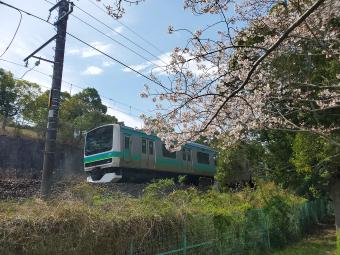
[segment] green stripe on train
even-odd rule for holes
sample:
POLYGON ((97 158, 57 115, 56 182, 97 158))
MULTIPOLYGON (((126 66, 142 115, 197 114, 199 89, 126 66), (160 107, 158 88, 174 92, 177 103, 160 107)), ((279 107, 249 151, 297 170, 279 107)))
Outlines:
MULTIPOLYGON (((87 163, 103 160, 114 157, 118 157, 123 158, 123 153, 118 151, 114 151, 110 152, 106 152, 96 155, 92 156, 88 156, 84 158, 84 162, 87 163)), ((165 166, 176 167, 181 168, 186 166, 186 162, 181 160, 164 158, 160 157, 162 158, 157 158, 155 164, 159 167, 165 166)), ((215 166, 207 165, 206 164, 194 163, 193 166, 193 170, 196 171, 203 171, 214 172, 216 171, 215 166)), ((140 161, 141 159, 141 155, 137 154, 135 154, 130 156, 133 161, 140 161)))
POLYGON ((96 161, 103 160, 114 157, 121 157, 122 155, 122 153, 118 151, 112 151, 110 152, 106 152, 92 156, 90 156, 84 157, 84 162, 86 163, 90 163, 96 161))

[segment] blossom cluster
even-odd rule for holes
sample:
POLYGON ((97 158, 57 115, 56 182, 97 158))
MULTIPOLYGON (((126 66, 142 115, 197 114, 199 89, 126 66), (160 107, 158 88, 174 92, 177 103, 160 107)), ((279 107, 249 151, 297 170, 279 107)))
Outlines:
MULTIPOLYGON (((321 121, 331 110, 340 110, 340 80, 337 72, 320 73, 320 69, 339 67, 339 30, 338 26, 340 18, 340 2, 335 0, 319 0, 320 6, 304 17, 304 13, 309 10, 314 3, 307 1, 292 0, 287 3, 268 0, 246 0, 242 1, 214 0, 184 0, 184 7, 199 15, 215 14, 219 21, 208 27, 210 32, 215 28, 216 38, 207 37, 207 29, 197 29, 192 34, 184 48, 178 47, 173 50, 170 63, 165 69, 172 82, 167 85, 167 89, 161 92, 146 88, 141 95, 153 99, 157 113, 153 116, 143 116, 146 130, 155 133, 164 140, 169 147, 176 149, 189 140, 195 140, 203 136, 211 139, 216 137, 227 144, 248 137, 259 129, 283 129, 308 131, 326 136, 340 129, 339 122, 321 121), (302 20, 291 32, 287 33, 291 25, 302 20)), ((169 27, 169 32, 178 31, 173 27, 169 27)))

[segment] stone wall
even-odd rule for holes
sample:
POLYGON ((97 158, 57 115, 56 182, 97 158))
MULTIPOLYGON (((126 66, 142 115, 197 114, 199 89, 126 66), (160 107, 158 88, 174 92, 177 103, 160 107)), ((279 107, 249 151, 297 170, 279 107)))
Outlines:
MULTIPOLYGON (((42 140, 16 136, 10 136, 0 135, 0 176, 17 177, 27 177, 40 178, 43 164, 43 155, 44 143, 42 140)), ((57 146, 56 162, 55 169, 55 175, 58 177, 63 177, 71 175, 83 174, 83 153, 82 148, 63 144, 57 146)))

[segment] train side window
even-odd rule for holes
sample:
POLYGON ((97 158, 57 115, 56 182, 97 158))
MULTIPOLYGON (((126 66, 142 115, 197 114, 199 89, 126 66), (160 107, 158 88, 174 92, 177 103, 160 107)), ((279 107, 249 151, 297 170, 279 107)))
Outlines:
POLYGON ((130 149, 130 137, 129 136, 125 136, 124 143, 124 148, 126 149, 130 149))
POLYGON ((184 147, 182 154, 183 152, 183 160, 186 161, 191 161, 191 150, 189 149, 185 149, 184 147))
POLYGON ((153 141, 150 140, 148 141, 149 145, 149 154, 151 154, 152 156, 154 149, 154 145, 153 141))
POLYGON ((169 158, 177 159, 176 158, 176 152, 171 152, 167 150, 164 144, 163 143, 162 148, 163 156, 169 158))
POLYGON ((197 162, 203 164, 209 164, 209 155, 208 153, 198 152, 197 153, 197 162))
POLYGON ((146 154, 146 147, 147 149, 146 144, 146 139, 142 139, 142 153, 146 154))
POLYGON ((191 150, 188 149, 187 152, 187 160, 190 161, 191 161, 191 150))

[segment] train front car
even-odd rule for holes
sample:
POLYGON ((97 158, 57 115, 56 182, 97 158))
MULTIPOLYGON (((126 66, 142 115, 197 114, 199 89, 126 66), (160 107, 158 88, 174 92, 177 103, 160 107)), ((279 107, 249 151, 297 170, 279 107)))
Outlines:
POLYGON ((84 170, 88 173, 87 182, 98 182, 102 183, 121 180, 122 176, 119 171, 120 157, 120 126, 115 124, 110 125, 106 125, 90 130, 86 135, 84 150, 84 170))

